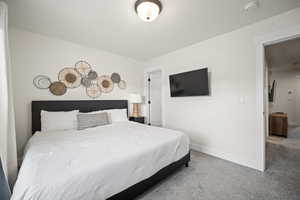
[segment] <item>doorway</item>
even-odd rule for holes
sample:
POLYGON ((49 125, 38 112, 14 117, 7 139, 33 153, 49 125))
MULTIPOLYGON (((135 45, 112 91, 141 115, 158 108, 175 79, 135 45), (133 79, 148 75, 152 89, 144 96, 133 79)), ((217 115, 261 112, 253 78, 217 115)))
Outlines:
POLYGON ((268 76, 269 100, 268 107, 269 113, 269 133, 267 137, 267 142, 269 142, 286 146, 290 148, 300 148, 300 37, 270 45, 265 46, 265 53, 266 65, 268 76))
POLYGON ((265 94, 265 117, 266 141, 266 169, 268 170, 277 167, 282 163, 296 167, 296 165, 300 160, 300 80, 300 36, 271 44, 264 45, 265 75, 265 90, 268 90, 265 94))
POLYGON ((148 125, 157 126, 162 126, 162 71, 160 70, 155 70, 147 73, 147 108, 148 106, 147 113, 148 113, 147 117, 147 121, 148 125))
POLYGON ((256 48, 256 91, 257 97, 256 95, 257 101, 257 127, 258 141, 259 145, 257 150, 258 152, 258 158, 257 169, 261 171, 266 171, 266 141, 268 134, 268 125, 269 127, 268 120, 268 105, 269 107, 268 100, 268 89, 265 84, 267 75, 266 71, 265 52, 265 46, 293 39, 300 37, 300 25, 298 25, 287 28, 284 30, 260 36, 255 38, 256 48))

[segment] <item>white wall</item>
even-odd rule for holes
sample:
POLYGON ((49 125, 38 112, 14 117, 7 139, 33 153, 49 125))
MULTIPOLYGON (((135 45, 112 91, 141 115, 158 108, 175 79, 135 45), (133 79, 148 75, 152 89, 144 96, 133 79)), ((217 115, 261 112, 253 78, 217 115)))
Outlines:
POLYGON ((257 117, 256 64, 256 46, 255 39, 263 35, 283 30, 290 27, 300 24, 300 8, 288 12, 243 28, 199 43, 154 59, 149 64, 151 67, 162 66, 163 72, 163 87, 164 95, 163 108, 164 112, 163 119, 167 127, 181 130, 185 132, 190 136, 193 148, 240 164, 258 169, 262 169, 262 158, 261 137, 258 133, 257 117), (202 67, 208 67, 211 74, 211 96, 207 97, 196 97, 174 98, 170 98, 169 88, 168 75, 185 71, 201 68, 202 67))
POLYGON ((64 96, 57 97, 53 95, 47 90, 40 90, 34 87, 33 80, 35 76, 40 74, 47 75, 53 80, 57 80, 57 73, 65 66, 72 66, 79 60, 87 60, 100 75, 109 75, 114 72, 118 72, 127 83, 127 90, 120 90, 117 86, 111 93, 103 95, 97 99, 127 99, 129 93, 142 93, 144 88, 143 76, 144 64, 131 59, 106 52, 81 46, 80 45, 24 31, 19 29, 11 28, 9 34, 11 53, 13 72, 13 81, 15 105, 17 140, 19 156, 22 154, 22 150, 31 133, 31 117, 30 104, 32 100, 78 100, 91 99, 85 94, 85 90, 82 87, 68 91, 64 96))
POLYGON ((292 70, 288 71, 272 71, 269 76, 270 80, 270 84, 272 84, 274 79, 275 81, 276 79, 276 84, 274 97, 274 101, 271 103, 269 103, 270 110, 270 113, 277 112, 284 112, 288 114, 288 119, 289 125, 300 125, 300 116, 298 116, 297 110, 300 106, 300 101, 297 101, 297 96, 300 96, 297 93, 300 88, 298 88, 298 79, 300 79, 296 77, 300 76, 300 70, 292 70), (291 94, 288 94, 290 90, 291 94))

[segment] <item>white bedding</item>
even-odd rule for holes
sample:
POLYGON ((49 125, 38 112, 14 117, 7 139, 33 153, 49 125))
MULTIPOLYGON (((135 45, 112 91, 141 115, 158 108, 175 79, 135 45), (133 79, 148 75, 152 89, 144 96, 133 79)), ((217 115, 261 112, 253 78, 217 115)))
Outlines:
POLYGON ((119 122, 114 124, 78 131, 65 131, 44 133, 38 132, 29 140, 25 152, 25 156, 13 191, 12 200, 104 200, 151 176, 164 167, 180 159, 188 153, 189 149, 189 140, 187 136, 181 132, 162 128, 147 126, 132 122, 119 122))

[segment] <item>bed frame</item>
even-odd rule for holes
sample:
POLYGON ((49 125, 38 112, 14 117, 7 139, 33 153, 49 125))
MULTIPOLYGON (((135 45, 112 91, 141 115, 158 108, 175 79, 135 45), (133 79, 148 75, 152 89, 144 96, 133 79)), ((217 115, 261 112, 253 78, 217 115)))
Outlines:
MULTIPOLYGON (((41 123, 40 116, 41 110, 50 111, 65 111, 78 110, 81 112, 88 112, 101 110, 112 109, 127 109, 128 114, 128 100, 83 100, 81 101, 32 101, 32 107, 31 105, 32 113, 32 135, 36 132, 41 130, 41 123)), ((190 161, 190 153, 189 153, 179 160, 165 167, 152 176, 146 179, 107 199, 108 200, 131 200, 135 198, 143 193, 147 190, 179 169, 185 165, 187 168, 190 161)))

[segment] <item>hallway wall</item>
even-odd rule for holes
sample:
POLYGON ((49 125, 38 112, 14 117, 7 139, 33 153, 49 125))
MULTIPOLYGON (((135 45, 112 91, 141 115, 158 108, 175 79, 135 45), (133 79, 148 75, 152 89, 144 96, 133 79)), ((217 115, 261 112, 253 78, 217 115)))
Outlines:
POLYGON ((289 71, 274 71, 270 72, 269 79, 270 77, 270 84, 272 84, 274 79, 275 81, 276 79, 276 85, 274 97, 274 102, 270 102, 269 105, 269 111, 270 113, 277 112, 284 112, 288 114, 289 125, 300 125, 300 70, 291 70, 289 71))

